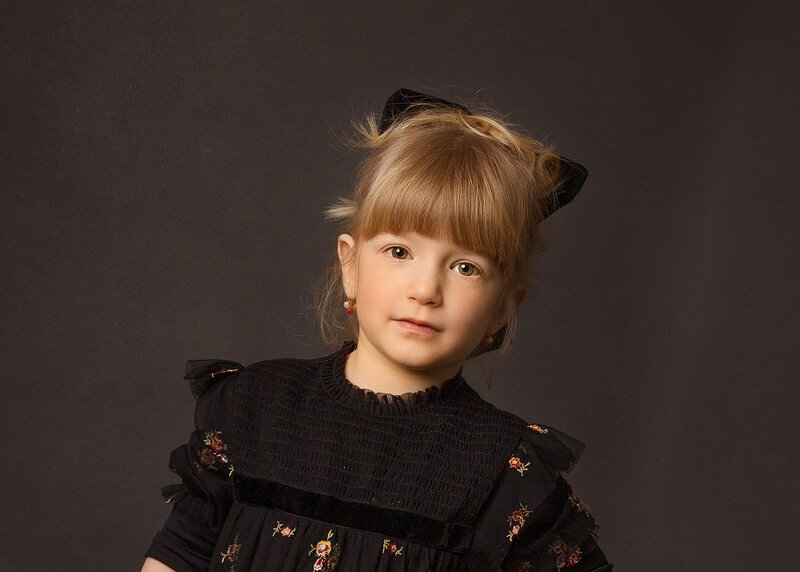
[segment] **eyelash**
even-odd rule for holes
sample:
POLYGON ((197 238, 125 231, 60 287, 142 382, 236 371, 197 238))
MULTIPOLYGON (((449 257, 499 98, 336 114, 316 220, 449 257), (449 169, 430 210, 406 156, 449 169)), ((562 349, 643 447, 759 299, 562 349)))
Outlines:
MULTIPOLYGON (((461 276, 466 277, 471 277, 480 275, 481 273, 478 267, 473 263, 461 261, 453 265, 451 268, 461 276), (467 274, 463 273, 457 269, 462 266, 466 266, 470 268, 471 272, 467 274)), ((399 246, 392 246, 385 249, 391 258, 398 260, 405 260, 408 256, 408 251, 406 248, 399 246), (401 254, 398 256, 395 254, 401 254)))

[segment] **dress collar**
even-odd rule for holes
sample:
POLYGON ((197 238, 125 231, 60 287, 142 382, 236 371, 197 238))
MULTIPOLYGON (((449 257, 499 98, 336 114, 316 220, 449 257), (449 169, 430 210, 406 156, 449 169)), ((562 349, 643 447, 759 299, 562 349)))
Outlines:
POLYGON ((428 409, 445 402, 460 389, 466 385, 460 371, 440 386, 432 386, 420 391, 404 393, 399 395, 376 392, 356 386, 345 377, 345 366, 347 357, 356 347, 355 342, 346 342, 339 351, 323 359, 320 370, 320 377, 322 385, 331 396, 353 409, 363 410, 376 415, 398 415, 415 413, 428 409))

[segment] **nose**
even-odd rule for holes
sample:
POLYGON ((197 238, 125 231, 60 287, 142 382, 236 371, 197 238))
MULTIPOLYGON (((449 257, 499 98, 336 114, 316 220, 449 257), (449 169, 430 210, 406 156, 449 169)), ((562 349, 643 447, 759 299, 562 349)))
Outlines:
POLYGON ((409 299, 412 299, 423 305, 439 305, 442 300, 442 286, 441 282, 442 278, 438 268, 431 266, 419 265, 412 274, 407 285, 409 299))

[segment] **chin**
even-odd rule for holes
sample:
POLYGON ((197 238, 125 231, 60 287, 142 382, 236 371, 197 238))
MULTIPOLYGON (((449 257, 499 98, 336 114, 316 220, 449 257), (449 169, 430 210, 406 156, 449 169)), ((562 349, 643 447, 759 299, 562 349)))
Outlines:
POLYGON ((405 369, 418 373, 424 373, 428 372, 433 373, 448 369, 453 369, 453 376, 457 370, 461 367, 463 360, 442 358, 443 356, 426 354, 423 351, 416 355, 413 351, 396 355, 394 361, 405 369))

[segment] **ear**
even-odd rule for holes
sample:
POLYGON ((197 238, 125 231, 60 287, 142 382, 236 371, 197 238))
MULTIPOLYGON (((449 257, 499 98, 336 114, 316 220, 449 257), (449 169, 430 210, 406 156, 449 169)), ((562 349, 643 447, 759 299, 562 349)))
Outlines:
POLYGON ((351 235, 347 234, 343 234, 338 237, 337 246, 338 257, 341 265, 343 286, 345 294, 349 299, 356 299, 356 280, 357 272, 356 249, 355 241, 351 235))
POLYGON ((527 289, 521 285, 517 285, 508 289, 498 302, 497 311, 489 326, 488 334, 494 336, 502 327, 506 325, 511 315, 522 303, 527 295, 527 289))

